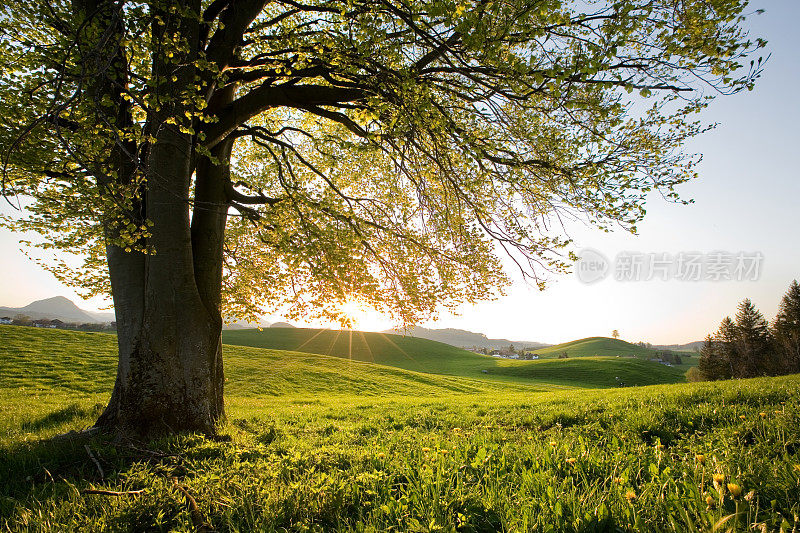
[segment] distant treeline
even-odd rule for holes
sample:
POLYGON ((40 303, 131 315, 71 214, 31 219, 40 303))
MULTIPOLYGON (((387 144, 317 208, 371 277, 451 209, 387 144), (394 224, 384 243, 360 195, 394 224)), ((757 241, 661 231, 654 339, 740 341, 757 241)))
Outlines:
POLYGON ((700 360, 696 369, 687 374, 690 380, 712 380, 788 374, 800 372, 800 286, 795 279, 781 301, 778 314, 771 325, 767 321, 750 300, 746 299, 739 304, 735 318, 725 317, 716 333, 707 336, 700 353, 700 360))
POLYGON ((116 322, 104 323, 81 323, 65 322, 58 319, 32 319, 26 315, 19 314, 14 316, 10 323, 11 325, 26 326, 53 329, 64 329, 84 331, 116 331, 116 322))

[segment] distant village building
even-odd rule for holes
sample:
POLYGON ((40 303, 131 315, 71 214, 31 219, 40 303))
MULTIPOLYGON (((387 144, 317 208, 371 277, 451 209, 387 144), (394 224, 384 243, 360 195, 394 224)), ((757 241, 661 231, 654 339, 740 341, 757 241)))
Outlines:
POLYGON ((0 324, 11 324, 13 320, 9 317, 4 317, 0 318, 0 324))

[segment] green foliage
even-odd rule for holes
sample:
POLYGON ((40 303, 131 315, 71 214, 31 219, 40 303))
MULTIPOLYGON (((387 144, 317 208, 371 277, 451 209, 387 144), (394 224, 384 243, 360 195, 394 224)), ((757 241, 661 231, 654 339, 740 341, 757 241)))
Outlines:
MULTIPOLYGON (((226 237, 224 317, 251 317, 267 308, 347 320, 340 308, 353 299, 410 322, 456 304, 494 297, 507 281, 499 257, 508 252, 527 275, 541 282, 542 269, 565 270, 569 241, 551 231, 553 219, 575 215, 605 229, 621 226, 632 231, 645 214, 644 199, 652 189, 677 202, 676 186, 694 177, 695 158, 681 154, 683 142, 705 130, 693 117, 710 102, 708 87, 725 94, 754 86, 761 62, 742 65, 765 41, 749 38, 741 26, 747 1, 622 0, 606 6, 558 1, 455 2, 438 0, 378 4, 366 1, 257 2, 187 4, 166 0, 139 3, 9 0, 0 9, 0 95, 4 128, 0 135, 4 195, 17 198, 25 211, 1 223, 15 230, 41 232, 45 258, 54 249, 76 252, 80 268, 71 260, 47 262, 59 278, 91 294, 107 292, 106 244, 130 254, 159 254, 154 236, 168 231, 152 224, 159 204, 148 203, 148 194, 169 187, 185 206, 186 220, 221 204, 226 237), (208 199, 199 187, 209 162, 226 169, 224 195, 208 199), (170 145, 185 162, 184 176, 169 175, 153 154, 170 145), (222 147, 234 142, 232 156, 222 147)), ((200 230, 192 246, 203 248, 200 230)))
MULTIPOLYGON (((221 430, 231 440, 184 434, 146 443, 115 442, 104 438, 53 441, 38 439, 85 426, 95 419, 108 390, 106 382, 97 384, 99 395, 73 388, 91 375, 110 381, 114 338, 110 335, 0 327, 0 528, 16 531, 193 530, 203 521, 219 531, 342 531, 349 530, 460 531, 534 530, 539 531, 708 531, 791 530, 800 526, 800 384, 798 376, 595 391, 583 389, 539 392, 496 382, 427 375, 435 383, 472 383, 472 387, 409 386, 421 374, 329 357, 231 348, 227 423, 221 430), (346 390, 352 376, 364 381, 372 373, 376 388, 346 390), (58 360, 64 372, 75 371, 71 381, 53 382, 58 360), (89 494, 86 490, 143 491, 116 496, 89 494), (255 383, 265 379, 280 384, 274 395, 255 383), (315 383, 329 386, 330 393, 302 391, 315 383), (102 475, 87 453, 87 446, 103 470, 102 475), (194 512, 185 493, 197 502, 194 512), (247 365, 263 357, 269 362, 247 365)), ((552 363, 580 363, 578 359, 552 363)))

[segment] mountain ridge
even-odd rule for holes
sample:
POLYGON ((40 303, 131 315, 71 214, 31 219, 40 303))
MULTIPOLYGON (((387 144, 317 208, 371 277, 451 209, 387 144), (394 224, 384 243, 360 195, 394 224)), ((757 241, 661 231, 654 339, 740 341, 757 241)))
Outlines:
POLYGON ((536 349, 550 346, 550 344, 536 341, 514 341, 506 339, 491 339, 484 334, 456 328, 430 329, 418 326, 413 326, 406 329, 392 329, 381 331, 384 333, 428 339, 458 347, 469 348, 473 347, 491 349, 499 349, 506 348, 512 344, 518 349, 536 349))
POLYGON ((114 321, 112 313, 93 313, 82 309, 69 299, 63 296, 56 296, 34 301, 24 307, 0 307, 0 314, 7 315, 12 318, 16 315, 25 315, 34 320, 43 319, 57 319, 69 323, 101 323, 114 321))

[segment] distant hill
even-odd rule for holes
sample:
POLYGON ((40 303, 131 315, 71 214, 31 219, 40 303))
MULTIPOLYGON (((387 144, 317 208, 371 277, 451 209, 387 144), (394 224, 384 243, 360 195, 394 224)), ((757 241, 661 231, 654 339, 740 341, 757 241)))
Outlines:
POLYGON ((536 361, 511 360, 481 355, 443 343, 422 338, 382 333, 298 328, 271 328, 262 330, 223 331, 223 342, 228 345, 235 345, 321 354, 430 374, 446 375, 493 381, 502 381, 510 385, 548 384, 581 387, 613 387, 618 385, 617 377, 627 385, 643 385, 684 382, 684 371, 648 361, 645 357, 639 359, 608 357, 585 357, 574 360, 559 360, 554 357, 536 361))
POLYGON ((662 345, 653 345, 652 348, 658 350, 667 350, 683 352, 692 352, 699 351, 702 347, 704 341, 696 341, 684 344, 662 345))
POLYGON ((647 348, 618 339, 603 337, 591 337, 534 350, 542 358, 557 357, 565 352, 570 357, 611 356, 651 358, 656 356, 656 350, 647 348))
POLYGON ((4 307, 0 307, 0 315, 5 316, 13 317, 18 314, 25 315, 33 319, 57 319, 69 323, 97 323, 110 322, 114 320, 114 313, 92 313, 83 310, 70 300, 62 296, 58 296, 41 300, 35 301, 21 308, 4 307))
POLYGON ((427 339, 463 348, 470 348, 475 347, 479 348, 496 349, 506 348, 512 344, 518 349, 532 349, 549 346, 548 344, 534 341, 513 341, 506 339, 490 339, 485 334, 459 329, 448 328, 444 329, 430 329, 416 326, 405 329, 384 330, 383 333, 427 339))
POLYGON ((268 327, 273 328, 294 328, 296 327, 287 322, 277 322, 272 324, 268 327))

